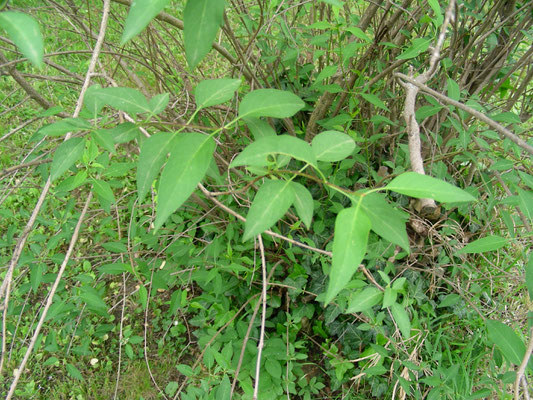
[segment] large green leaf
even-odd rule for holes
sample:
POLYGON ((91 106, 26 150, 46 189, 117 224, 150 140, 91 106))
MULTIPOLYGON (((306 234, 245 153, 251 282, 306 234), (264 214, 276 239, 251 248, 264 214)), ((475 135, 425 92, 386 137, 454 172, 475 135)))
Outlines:
POLYGON ((151 108, 147 100, 142 93, 135 89, 123 87, 107 87, 109 88, 96 89, 91 92, 94 100, 110 106, 116 109, 132 114, 150 112, 151 108))
POLYGON ((266 180, 259 189, 253 201, 246 218, 245 229, 243 236, 243 242, 263 232, 268 229, 280 219, 288 210, 294 200, 294 193, 293 188, 290 182, 279 180, 266 180))
POLYGON ((158 174, 167 156, 171 149, 173 140, 175 140, 176 136, 170 133, 162 132, 153 135, 142 143, 140 150, 140 153, 137 165, 137 171, 136 175, 137 181, 137 187, 139 203, 142 202, 152 183, 158 174))
POLYGON ((169 102, 169 93, 161 93, 163 94, 156 95, 152 97, 149 101, 150 112, 155 115, 159 114, 164 111, 167 106, 169 102))
POLYGON ((413 172, 406 172, 393 179, 385 188, 392 191, 417 198, 431 198, 440 202, 467 202, 476 200, 475 197, 461 189, 446 182, 429 176, 420 174, 413 172))
POLYGON ((407 312, 404 307, 397 303, 391 305, 390 309, 394 319, 404 339, 409 339, 411 335, 411 326, 409 316, 407 312))
POLYGON ((255 141, 246 147, 231 163, 230 167, 235 167, 245 165, 263 167, 269 165, 268 158, 268 154, 282 154, 305 162, 317 168, 316 158, 309 144, 302 140, 292 136, 285 135, 279 136, 268 136, 255 141))
POLYGON ((456 255, 463 254, 468 254, 479 253, 497 250, 505 246, 509 242, 505 238, 495 235, 491 235, 476 240, 468 244, 459 250, 455 253, 456 255))
POLYGON ((170 1, 171 0, 133 0, 128 15, 126 19, 123 33, 121 39, 121 45, 123 45, 143 30, 155 16, 157 16, 170 1))
POLYGON ((53 157, 50 174, 50 180, 53 181, 56 179, 66 171, 80 159, 83 154, 85 146, 85 141, 81 138, 77 137, 75 138, 71 138, 63 142, 56 150, 53 157))
POLYGON ((196 104, 199 109, 216 105, 221 104, 233 98, 235 92, 239 87, 241 83, 241 79, 216 79, 212 80, 205 80, 200 82, 195 89, 194 93, 196 104))
POLYGON ((292 116, 304 107, 305 103, 297 96, 290 92, 273 89, 258 89, 247 94, 242 100, 239 106, 239 115, 241 118, 246 117, 264 117, 287 118, 292 116))
POLYGON ((192 193, 205 174, 209 166, 215 147, 215 142, 208 136, 197 133, 183 133, 178 135, 174 144, 171 150, 170 156, 160 178, 156 217, 154 225, 155 230, 159 229, 171 214, 185 202, 192 193))
POLYGON ((248 118, 242 118, 250 130, 255 140, 258 140, 264 137, 270 136, 274 136, 276 135, 275 131, 268 122, 264 121, 259 118, 250 117, 248 118))
POLYGON ((43 41, 39 26, 39 25, 35 19, 23 13, 10 11, 0 12, 0 25, 7 33, 10 38, 25 57, 27 57, 33 64, 39 68, 41 68, 43 64, 43 41))
POLYGON ((353 296, 348 306, 347 313, 356 313, 364 311, 369 309, 381 302, 383 296, 383 292, 374 287, 367 287, 367 288, 353 296))
POLYGON ((185 8, 183 17, 184 27, 184 40, 186 59, 191 69, 194 69, 198 64, 210 50, 219 28, 222 23, 225 4, 225 0, 188 0, 185 8))
POLYGON ((351 154, 355 148, 355 143, 352 138, 344 133, 336 131, 326 131, 319 134, 313 138, 311 145, 317 159, 321 161, 333 162, 343 160, 351 154))
POLYGON ((394 244, 398 245, 409 253, 409 240, 407 235, 405 223, 407 219, 407 214, 395 208, 387 202, 384 195, 377 193, 372 193, 363 197, 361 205, 372 222, 372 230, 383 238, 394 244))
POLYGON ((296 210, 298 215, 301 219, 304 224, 309 228, 311 227, 311 222, 313 214, 314 206, 313 199, 311 194, 307 188, 300 184, 296 182, 291 182, 295 197, 294 198, 294 206, 296 210))
POLYGON ((525 346, 521 339, 516 334, 511 327, 508 326, 499 321, 493 320, 487 320, 486 324, 489 338, 502 352, 505 358, 510 362, 516 365, 520 365, 525 353, 525 346))
POLYGON ((69 132, 78 132, 84 130, 88 130, 92 128, 92 126, 89 122, 82 118, 66 118, 61 120, 54 123, 43 126, 38 132, 40 134, 53 137, 56 136, 61 136, 69 132))
POLYGON ((356 206, 340 211, 336 218, 333 246, 333 256, 328 287, 325 298, 325 304, 330 303, 333 299, 349 282, 362 260, 366 252, 368 237, 369 232, 371 228, 371 222, 365 214, 361 207, 356 206))

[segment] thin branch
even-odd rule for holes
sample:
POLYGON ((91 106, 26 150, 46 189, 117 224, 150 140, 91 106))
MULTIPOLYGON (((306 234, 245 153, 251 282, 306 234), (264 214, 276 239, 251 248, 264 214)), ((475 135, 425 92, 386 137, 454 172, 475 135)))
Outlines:
MULTIPOLYGON (((520 396, 519 391, 520 380, 525 379, 525 371, 532 353, 533 353, 533 327, 531 327, 530 332, 530 336, 528 346, 522 361, 516 374, 516 378, 514 384, 514 395, 515 400, 519 400, 520 396)), ((525 388, 525 392, 527 395, 527 388, 525 388)))
POLYGON ((418 87, 423 91, 448 104, 456 107, 470 114, 481 121, 484 122, 503 136, 519 146, 533 156, 533 147, 531 146, 519 137, 506 128, 501 125, 484 114, 464 104, 454 100, 438 92, 402 73, 394 73, 395 76, 405 81, 418 87))
POLYGON ((262 288, 262 294, 261 298, 262 306, 262 312, 260 332, 256 365, 255 380, 254 389, 253 400, 257 400, 258 396, 260 377, 260 369, 262 350, 264 346, 264 341, 266 318, 266 307, 267 285, 268 284, 267 279, 266 266, 265 251, 261 235, 260 233, 257 237, 258 240, 261 258, 262 274, 263 279, 262 288))

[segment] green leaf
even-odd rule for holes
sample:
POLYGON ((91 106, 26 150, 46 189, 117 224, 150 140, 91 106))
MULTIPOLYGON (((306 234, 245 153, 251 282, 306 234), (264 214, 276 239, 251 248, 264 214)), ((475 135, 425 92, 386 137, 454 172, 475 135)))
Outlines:
POLYGON ((258 89, 247 94, 242 100, 239 106, 239 117, 264 117, 287 118, 292 116, 304 107, 305 103, 297 96, 290 92, 273 89, 258 89))
POLYGON ((461 94, 459 85, 452 79, 448 77, 447 84, 447 96, 456 101, 460 101, 460 96, 461 94))
POLYGON ((372 104, 377 107, 386 111, 389 111, 388 107, 385 104, 379 97, 373 94, 363 93, 361 93, 361 95, 364 99, 372 104))
POLYGON ((44 135, 53 137, 56 136, 61 136, 69 132, 78 132, 84 130, 88 130, 92 128, 92 126, 89 122, 84 119, 80 118, 66 118, 59 121, 45 126, 39 129, 38 133, 44 135))
POLYGON ((115 203, 115 198, 112 190, 110 186, 106 181, 94 179, 90 180, 93 185, 93 190, 99 197, 107 202, 111 203, 115 203))
POLYGON ((439 304, 437 307, 438 308, 451 307, 458 303, 461 299, 461 298, 458 294, 452 293, 444 297, 444 298, 439 304))
POLYGON ((131 3, 129 12, 125 22, 124 30, 122 35, 120 44, 123 45, 128 41, 138 34, 148 25, 150 21, 160 13, 169 2, 171 0, 136 0, 131 3))
POLYGON ((404 307, 397 303, 391 305, 390 309, 394 319, 400 330, 404 339, 409 339, 411 335, 411 326, 409 316, 407 312, 404 307))
POLYGON ((383 293, 375 287, 367 287, 367 288, 353 296, 350 302, 346 312, 349 313, 358 313, 370 309, 374 306, 380 303, 383 297, 383 293))
POLYGON ((269 154, 283 154, 305 162, 317 168, 316 162, 316 158, 312 149, 308 143, 295 137, 287 135, 270 136, 257 140, 246 147, 233 161, 230 165, 231 168, 244 165, 264 167, 269 164, 268 157, 269 154))
POLYGON ((195 89, 194 93, 197 107, 199 109, 221 104, 232 99, 234 96, 235 92, 241 84, 241 79, 214 79, 212 80, 205 80, 199 83, 195 89))
POLYGON ((96 143, 104 149, 108 151, 112 154, 115 154, 116 150, 115 149, 115 143, 112 136, 108 134, 109 133, 105 130, 97 130, 93 132, 92 132, 91 136, 96 143))
POLYGON ((342 160, 351 155, 355 148, 355 142, 351 137, 341 132, 335 131, 325 131, 315 136, 312 141, 311 146, 315 154, 317 160, 329 162, 334 162, 342 160))
POLYGON ((393 179, 385 188, 392 191, 417 198, 431 198, 440 202, 467 202, 477 200, 472 195, 444 181, 425 175, 420 174, 413 172, 406 172, 393 179))
POLYGON ((443 17, 441 9, 438 0, 428 0, 428 3, 433 10, 435 14, 435 18, 436 26, 437 27, 441 26, 443 22, 443 17))
POLYGON ((362 260, 366 252, 368 237, 369 232, 371 228, 371 223, 361 207, 357 206, 342 210, 336 217, 333 245, 333 257, 328 286, 325 298, 325 304, 329 304, 333 299, 349 282, 362 260))
POLYGON ((99 315, 104 316, 108 316, 108 309, 106 303, 102 299, 100 295, 97 290, 90 286, 82 286, 81 291, 80 297, 82 301, 86 303, 88 308, 92 311, 99 315))
POLYGON ((346 31, 351 33, 358 38, 364 41, 365 42, 369 43, 373 40, 366 35, 362 29, 358 27, 353 26, 351 27, 346 28, 346 31))
POLYGON ((219 28, 222 23, 225 4, 225 0, 188 0, 183 14, 185 55, 191 70, 194 69, 210 50, 219 28))
POLYGON ((93 91, 92 94, 97 100, 116 109, 132 114, 150 112, 151 110, 148 102, 142 93, 135 89, 123 87, 109 87, 93 91))
POLYGON ((489 338, 502 352, 505 358, 514 365, 520 365, 524 356, 526 350, 523 342, 516 334, 512 328, 499 321, 493 320, 487 320, 486 324, 489 338))
POLYGON ((281 378, 282 370, 281 366, 278 360, 277 360, 271 358, 267 358, 265 362, 265 368, 269 375, 273 377, 274 378, 279 379, 281 378))
POLYGON ((214 397, 218 400, 230 400, 231 396, 231 383, 229 377, 225 374, 216 390, 216 397, 214 397))
POLYGON ((61 143, 56 150, 53 157, 50 173, 50 180, 53 181, 59 177, 80 159, 83 154, 85 147, 85 142, 83 138, 75 137, 61 143))
POLYGON ((417 57, 420 54, 428 49, 431 41, 430 39, 419 38, 415 38, 413 41, 411 46, 400 54, 396 59, 409 59, 417 57))
POLYGON ((158 230, 172 213, 178 209, 190 196, 198 184, 203 178, 209 166, 215 147, 215 142, 208 136, 197 133, 183 133, 178 135, 171 150, 170 156, 160 178, 156 217, 153 229, 158 230))
POLYGON ((83 381, 84 379, 80 371, 73 365, 69 363, 67 363, 66 366, 67 373, 73 378, 78 380, 83 381))
POLYGON ((152 183, 159 173, 162 166, 172 146, 173 142, 177 136, 166 132, 161 132, 153 135, 149 138, 143 141, 140 150, 140 154, 138 160, 136 177, 139 204, 143 201, 150 188, 152 183))
POLYGON ((176 365, 177 370, 182 374, 188 377, 193 376, 194 374, 194 372, 190 366, 185 364, 180 364, 176 365))
POLYGON ((409 240, 407 234, 405 223, 408 217, 407 214, 395 208, 386 201, 384 194, 372 193, 368 195, 363 196, 361 206, 372 222, 372 230, 386 240, 401 247, 408 252, 410 251, 409 246, 409 240))
POLYGON ((387 308, 391 306, 395 303, 397 296, 397 291, 392 289, 391 287, 387 286, 384 293, 383 300, 382 308, 387 308))
POLYGON ((121 143, 125 143, 130 141, 138 137, 140 132, 137 126, 130 122, 126 122, 118 125, 113 128, 105 130, 113 137, 113 141, 118 144, 121 143))
POLYGON ((101 274, 116 275, 126 272, 133 273, 133 270, 130 264, 122 263, 109 263, 111 264, 106 264, 99 267, 98 268, 98 269, 101 274))
POLYGON ((126 244, 122 242, 106 242, 102 244, 102 247, 108 251, 114 253, 126 253, 128 250, 126 244))
POLYGON ((463 254, 471 254, 492 251, 499 249, 505 246, 509 242, 505 238, 495 235, 491 235, 474 241, 468 244, 459 250, 455 253, 456 255, 463 254))
POLYGON ((311 222, 313 214, 314 206, 313 199, 311 193, 302 185, 296 182, 291 181, 291 185, 294 193, 294 206, 298 215, 304 224, 309 228, 311 227, 311 222))
POLYGON ((142 284, 139 288, 139 302, 144 310, 145 309, 146 309, 148 297, 148 293, 146 287, 143 285, 142 284))
POLYGON ((43 54, 44 50, 43 41, 39 25, 35 19, 23 13, 10 11, 5 11, 0 13, 0 25, 7 33, 10 38, 25 57, 29 59, 36 67, 41 68, 43 65, 43 54))
POLYGON ((524 215, 531 221, 533 221, 533 191, 527 191, 517 188, 518 199, 520 208, 524 215))
POLYGON ((262 120, 258 118, 249 117, 247 118, 243 118, 243 120, 246 124, 250 130, 255 140, 258 140, 264 137, 271 136, 275 136, 276 134, 273 128, 267 122, 262 120))
POLYGON ((169 93, 165 93, 154 96, 150 99, 148 104, 150 109, 150 112, 155 115, 159 114, 164 111, 167 106, 169 102, 169 93))
POLYGON ((40 263, 38 263, 30 268, 30 282, 32 289, 34 293, 37 293, 38 288, 42 280, 44 271, 44 264, 40 263))
POLYGON ((259 189, 253 201, 246 218, 245 229, 243 236, 243 242, 263 232, 268 229, 284 215, 294 201, 294 193, 292 185, 288 182, 280 180, 266 180, 259 189))
POLYGON ((526 267, 525 276, 527 291, 528 289, 530 299, 532 299, 533 301, 533 252, 531 252, 529 256, 529 261, 526 267))

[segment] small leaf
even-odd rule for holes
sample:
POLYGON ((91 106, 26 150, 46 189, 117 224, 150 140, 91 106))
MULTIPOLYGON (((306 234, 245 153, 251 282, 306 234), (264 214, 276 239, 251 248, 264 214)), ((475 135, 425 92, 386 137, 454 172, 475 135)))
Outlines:
POLYGON ((530 299, 533 300, 533 252, 531 252, 529 256, 529 261, 526 267, 525 276, 527 291, 528 289, 530 299))
POLYGON ((297 96, 290 92, 273 89, 258 89, 247 94, 242 100, 239 106, 239 117, 264 117, 287 118, 292 116, 304 107, 305 103, 297 96))
POLYGON ((149 138, 143 141, 140 150, 140 154, 138 159, 136 176, 137 182, 137 187, 139 203, 141 203, 151 187, 152 183, 159 173, 162 166, 172 146, 173 142, 177 136, 166 132, 161 132, 153 135, 149 138))
POLYGON ((280 379, 281 378, 282 370, 281 366, 278 360, 272 359, 273 358, 268 358, 265 362, 265 368, 269 375, 273 377, 273 378, 280 379))
POLYGON ((84 379, 80 371, 73 365, 69 363, 67 363, 66 366, 67 373, 73 378, 78 380, 83 381, 84 379))
POLYGON ((43 41, 39 25, 35 19, 23 13, 10 11, 5 11, 0 13, 0 25, 7 33, 10 38, 25 57, 27 57, 36 67, 41 68, 43 65, 43 54, 44 50, 43 41))
POLYGON ((53 181, 59 177, 79 160, 83 154, 85 147, 85 142, 83 138, 75 137, 65 141, 57 148, 54 154, 50 172, 50 180, 53 181))
POLYGON ((185 364, 180 364, 176 365, 177 370, 182 374, 188 377, 193 376, 194 374, 194 372, 190 366, 185 364))
POLYGON ((113 141, 118 144, 122 143, 126 143, 138 137, 140 132, 137 126, 130 122, 126 122, 118 125, 113 128, 105 130, 113 137, 113 141))
POLYGON ((145 309, 146 309, 148 297, 148 293, 146 288, 144 285, 140 285, 139 288, 139 302, 144 310, 145 309))
POLYGON ((444 297, 444 299, 439 303, 438 308, 451 307, 458 303, 461 299, 461 298, 458 294, 452 293, 444 297))
POLYGON ((216 397, 214 397, 218 400, 230 400, 231 396, 231 383, 229 377, 225 374, 217 388, 216 393, 216 397))
POLYGON ((294 199, 294 205, 298 215, 301 219, 304 224, 309 228, 311 227, 311 222, 313 214, 314 206, 313 199, 311 193, 302 185, 296 182, 292 181, 291 184, 295 196, 294 199))
POLYGON ((268 154, 283 154, 308 163, 318 169, 316 162, 316 158, 309 144, 302 140, 292 136, 285 135, 279 136, 270 136, 257 140, 246 147, 233 161, 230 165, 231 168, 244 165, 263 167, 269 165, 268 154))
POLYGON ((184 42, 186 59, 192 71, 198 64, 209 52, 215 39, 219 28, 223 21, 223 16, 225 5, 225 0, 188 0, 184 10, 183 18, 184 28, 184 42))
POLYGON ((389 111, 389 109, 381 99, 377 96, 373 94, 363 93, 361 93, 361 95, 364 99, 372 104, 377 107, 385 111, 389 111))
POLYGON ((169 102, 169 95, 168 93, 164 93, 152 97, 149 101, 148 105, 149 103, 150 112, 155 115, 159 114, 164 111, 167 106, 169 102))
POLYGON ((102 244, 102 247, 108 251, 114 253, 124 253, 128 252, 126 244, 122 242, 106 242, 102 244))
POLYGON ((148 102, 142 93, 136 89, 123 87, 109 87, 95 90, 91 93, 97 100, 118 110, 133 114, 149 112, 151 110, 148 102))
POLYGON ((412 45, 398 56, 397 59, 409 59, 417 57, 421 53, 426 51, 429 47, 431 40, 422 38, 415 38, 412 43, 412 45))
POLYGON ((44 269, 44 264, 40 263, 37 263, 37 264, 30 268, 30 282, 33 292, 36 293, 41 282, 43 277, 44 269))
POLYGON ((448 77, 447 86, 447 96, 456 101, 460 101, 460 94, 461 94, 459 85, 452 79, 448 77))
POLYGON ((94 179, 89 180, 92 182, 93 186, 93 190, 99 197, 107 202, 111 203, 115 203, 115 198, 112 190, 110 186, 106 181, 94 179))
POLYGON ((80 299, 87 304, 88 308, 92 311, 99 315, 104 316, 108 316, 108 309, 106 303, 102 299, 100 295, 97 290, 90 286, 83 286, 81 289, 80 299))
POLYGON ((407 219, 407 214, 395 208, 387 202, 384 195, 377 193, 372 193, 363 197, 361 205, 372 222, 372 230, 380 236, 394 244, 398 245, 408 252, 410 251, 409 246, 409 240, 407 234, 405 223, 407 219))
POLYGON ((262 120, 258 118, 248 117, 250 118, 242 118, 250 130, 255 140, 258 140, 265 137, 270 136, 275 136, 276 134, 273 128, 267 122, 262 120))
POLYGON ((171 0, 136 0, 131 3, 130 9, 125 24, 120 44, 123 45, 128 41, 138 34, 148 25, 150 21, 160 13, 169 2, 171 0))
POLYGON ((122 263, 109 263, 111 264, 106 264, 99 267, 98 268, 98 269, 101 274, 116 275, 126 272, 133 273, 133 270, 130 264, 122 263))
POLYGON ((170 156, 160 178, 157 208, 156 218, 154 224, 154 229, 158 230, 172 213, 178 209, 190 196, 198 184, 204 177, 209 166, 215 147, 215 142, 208 136, 198 133, 181 133, 177 137, 171 150, 170 156))
POLYGON ((284 215, 294 200, 294 192, 289 182, 278 180, 266 180, 259 189, 253 201, 246 218, 245 229, 243 236, 243 242, 263 232, 268 229, 284 215))
POLYGON ((234 97, 235 92, 241 84, 241 79, 215 79, 213 80, 205 80, 199 83, 195 89, 194 93, 197 107, 200 109, 223 103, 230 100, 234 97))
POLYGON ((386 286, 383 298, 382 308, 387 308, 391 306, 395 303, 397 296, 397 292, 391 288, 386 286))
POLYGON ((413 172, 406 172, 393 179, 385 188, 392 191, 417 198, 431 198, 440 202, 467 202, 477 200, 472 195, 444 181, 425 175, 420 174, 413 172))
POLYGON ((493 320, 487 320, 486 324, 489 338, 502 352, 505 358, 514 365, 520 365, 524 356, 526 350, 523 342, 516 334, 512 328, 499 321, 493 320))
POLYGON ((383 293, 375 287, 367 287, 367 288, 355 295, 351 300, 347 309, 346 313, 357 313, 365 311, 380 303, 383 297, 383 293))
POLYGON ((533 221, 533 191, 526 191, 519 188, 518 187, 517 191, 519 203, 520 208, 523 213, 529 220, 533 221))
POLYGON ((325 298, 325 304, 329 304, 333 299, 349 282, 362 260, 366 252, 368 236, 371 226, 370 221, 360 207, 356 206, 340 211, 336 218, 333 245, 333 257, 328 286, 325 298))
POLYGON ((400 330, 404 339, 409 339, 411 335, 411 326, 409 316, 407 312, 404 307, 397 303, 393 303, 390 309, 394 319, 400 330))
POLYGON ((355 142, 351 137, 341 132, 335 131, 326 131, 319 134, 313 138, 311 145, 317 159, 321 161, 334 162, 342 160, 349 156, 355 150, 355 142))
POLYGON ((459 250, 455 253, 456 255, 463 254, 471 254, 492 251, 499 249, 505 246, 509 242, 505 238, 495 235, 491 235, 474 241, 468 244, 459 250))

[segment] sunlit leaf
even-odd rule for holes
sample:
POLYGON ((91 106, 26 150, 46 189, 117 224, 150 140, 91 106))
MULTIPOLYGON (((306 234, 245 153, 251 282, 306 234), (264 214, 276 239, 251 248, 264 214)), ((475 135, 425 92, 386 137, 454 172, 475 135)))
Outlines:
POLYGON ((297 96, 290 92, 273 89, 258 89, 247 94, 242 100, 239 106, 239 115, 241 118, 246 117, 266 117, 285 118, 290 117, 303 108, 306 104, 297 96))
POLYGON ((267 122, 258 118, 251 117, 247 118, 242 118, 250 130, 255 140, 258 140, 264 137, 271 136, 275 136, 276 134, 273 128, 267 122))
POLYGON ((150 112, 151 109, 147 100, 141 92, 133 88, 119 87, 108 87, 95 90, 91 93, 95 100, 119 110, 132 114, 150 112))
POLYGON ((489 339, 500 349, 507 360, 515 365, 520 365, 524 356, 526 348, 523 342, 516 334, 512 328, 499 321, 493 320, 487 320, 486 323, 489 339))
POLYGON ((313 214, 314 206, 313 199, 311 194, 307 188, 300 184, 296 182, 292 181, 291 185, 293 189, 295 197, 294 198, 294 206, 298 215, 301 219, 304 224, 309 228, 311 227, 311 222, 313 214))
POLYGON ((171 0, 134 0, 131 4, 130 9, 125 24, 123 33, 121 39, 121 45, 124 45, 128 41, 141 32, 149 23, 153 18, 159 14, 170 1, 171 0))
POLYGON ((412 42, 411 46, 400 54, 396 59, 409 59, 417 57, 420 54, 426 51, 429 47, 431 40, 422 38, 415 38, 412 42))
POLYGON ((205 80, 200 82, 195 89, 194 93, 197 107, 202 108, 209 107, 215 105, 221 104, 232 99, 234 96, 236 91, 241 84, 241 79, 215 79, 213 80, 205 80))
POLYGON ((215 147, 215 142, 209 136, 198 133, 181 133, 177 137, 171 150, 170 156, 160 178, 156 217, 154 224, 154 230, 159 229, 171 214, 175 211, 187 200, 204 176, 209 166, 215 147))
POLYGON ((245 229, 243 236, 243 242, 259 234, 268 229, 280 219, 288 210, 294 200, 294 192, 290 182, 279 180, 266 180, 259 189, 253 201, 246 218, 245 229))
POLYGON ((479 253, 497 250, 505 246, 509 242, 505 238, 495 235, 491 235, 476 240, 468 244, 459 250, 455 253, 456 255, 463 254, 468 254, 479 253))
POLYGON ((374 287, 367 287, 367 288, 352 297, 352 298, 347 309, 347 313, 358 313, 367 310, 380 303, 383 297, 383 292, 374 287))
POLYGON ((65 141, 57 148, 54 154, 50 174, 50 180, 53 181, 59 177, 79 160, 83 154, 85 146, 85 142, 83 138, 75 137, 65 141))
POLYGON ((411 335, 411 325, 408 313, 407 312, 404 307, 397 303, 391 305, 390 309, 394 319, 404 339, 409 339, 411 335))
POLYGON ((385 188, 392 191, 417 198, 430 198, 442 202, 467 202, 477 200, 472 195, 459 188, 444 181, 425 175, 420 174, 413 172, 406 172, 393 179, 385 188))
POLYGON ((348 283, 360 264, 366 252, 368 237, 369 232, 371 228, 371 222, 360 207, 351 207, 338 213, 335 224, 332 265, 330 273, 328 286, 325 298, 325 304, 329 304, 333 299, 348 283))
POLYGON ((315 136, 312 141, 311 145, 317 159, 317 160, 329 162, 333 162, 342 160, 349 156, 355 150, 355 142, 351 137, 341 132, 335 131, 325 131, 315 136))
POLYGON ((219 28, 222 23, 225 4, 225 0, 188 0, 183 14, 184 30, 184 40, 186 59, 191 69, 194 69, 210 50, 219 28))
POLYGON ((43 54, 44 50, 43 41, 39 25, 35 19, 23 13, 11 11, 4 11, 0 13, 0 27, 6 31, 9 37, 15 44, 22 54, 30 60, 36 67, 41 68, 43 65, 43 54))
POLYGON ((152 97, 149 101, 149 104, 150 112, 155 115, 159 114, 164 111, 167 106, 169 102, 169 93, 164 93, 152 97))

